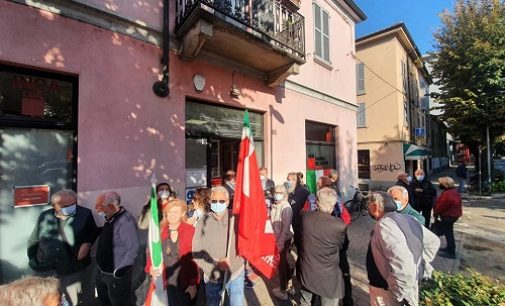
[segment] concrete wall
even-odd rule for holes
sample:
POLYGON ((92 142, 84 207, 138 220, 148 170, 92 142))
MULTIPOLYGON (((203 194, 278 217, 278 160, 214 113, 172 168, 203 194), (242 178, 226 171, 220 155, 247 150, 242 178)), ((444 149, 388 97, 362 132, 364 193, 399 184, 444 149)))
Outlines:
POLYGON ((400 142, 390 142, 386 143, 376 143, 358 144, 358 150, 370 150, 370 169, 371 179, 360 179, 360 183, 365 183, 369 184, 371 190, 374 189, 383 189, 392 186, 396 181, 399 173, 406 171, 403 153, 403 144, 400 142))

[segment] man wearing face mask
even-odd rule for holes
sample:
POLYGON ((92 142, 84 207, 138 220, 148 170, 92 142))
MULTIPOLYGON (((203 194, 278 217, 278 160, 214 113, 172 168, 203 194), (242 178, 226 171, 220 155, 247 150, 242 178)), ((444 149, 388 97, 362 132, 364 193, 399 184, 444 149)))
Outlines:
POLYGON ((400 186, 404 188, 408 191, 409 200, 409 204, 413 207, 415 207, 415 202, 414 191, 411 184, 413 179, 412 177, 407 174, 409 173, 404 172, 400 172, 397 177, 397 181, 394 186, 400 186))
POLYGON ((431 212, 433 207, 434 199, 437 193, 433 185, 429 180, 425 178, 425 172, 421 169, 417 169, 415 172, 415 178, 412 183, 412 187, 414 190, 415 206, 413 206, 416 210, 422 214, 425 219, 425 223, 424 224, 426 228, 429 228, 430 223, 431 219, 431 212))
POLYGON ((204 278, 204 282, 207 306, 218 306, 220 302, 220 297, 223 286, 225 272, 228 274, 226 288, 230 301, 230 306, 242 306, 244 301, 244 259, 237 255, 236 244, 236 228, 239 222, 232 222, 233 214, 227 209, 229 202, 229 194, 225 187, 219 186, 212 189, 210 204, 210 212, 206 213, 197 224, 193 239, 192 250, 193 258, 198 265, 203 270, 204 278), (226 257, 227 241, 230 245, 230 253, 226 257), (235 228, 229 228, 230 224, 235 224, 235 228))
POLYGON ((126 306, 133 305, 131 282, 132 278, 132 268, 138 253, 138 249, 139 245, 137 233, 137 225, 134 217, 121 206, 121 199, 118 193, 110 191, 99 195, 96 200, 95 209, 99 215, 105 218, 105 223, 101 231, 97 247, 96 258, 98 269, 96 277, 96 287, 99 300, 103 305, 122 306, 126 306))
POLYGON ((233 207, 234 194, 236 182, 236 175, 235 171, 231 170, 227 170, 225 176, 223 180, 223 185, 226 189, 229 195, 229 198, 228 209, 232 209, 233 207))
POLYGON ((62 190, 55 193, 51 198, 52 208, 41 213, 28 242, 28 255, 30 267, 35 271, 35 275, 44 277, 51 276, 57 277, 60 281, 61 290, 66 296, 70 305, 75 305, 79 304, 90 305, 94 292, 90 279, 91 272, 89 268, 91 261, 89 251, 97 236, 98 230, 90 209, 77 205, 77 194, 71 190, 62 190))
POLYGON ((413 217, 420 222, 421 226, 425 224, 425 218, 409 204, 409 195, 408 191, 404 187, 398 186, 394 186, 388 189, 388 193, 394 200, 396 204, 397 210, 399 213, 409 215, 413 217))

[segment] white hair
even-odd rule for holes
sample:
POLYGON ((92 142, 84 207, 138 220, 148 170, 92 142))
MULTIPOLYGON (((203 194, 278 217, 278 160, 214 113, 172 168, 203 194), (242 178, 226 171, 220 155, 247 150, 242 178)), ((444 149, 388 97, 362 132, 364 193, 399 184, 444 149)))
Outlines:
POLYGON ((27 277, 5 285, 0 286, 0 301, 2 305, 17 306, 44 306, 44 301, 48 296, 55 295, 60 295, 60 281, 53 277, 49 277, 45 278, 41 277, 27 277))
POLYGON ((51 198, 51 203, 55 203, 53 202, 58 198, 60 198, 73 197, 76 202, 77 200, 77 194, 72 190, 68 189, 64 189, 54 193, 51 198))
POLYGON ((317 193, 317 204, 319 211, 321 211, 327 213, 332 213, 334 209, 335 204, 336 204, 338 199, 336 191, 334 189, 327 187, 325 187, 320 189, 317 193))
POLYGON ((408 191, 407 189, 401 186, 391 186, 393 187, 389 188, 387 192, 391 195, 396 190, 398 190, 402 192, 402 198, 405 199, 409 200, 409 196, 408 191))
POLYGON ((121 202, 121 198, 119 194, 118 193, 113 191, 109 191, 104 194, 104 205, 111 204, 113 204, 119 206, 121 202))
POLYGON ((216 193, 221 192, 219 193, 224 193, 226 195, 226 199, 229 200, 229 193, 227 189, 223 186, 216 186, 211 189, 211 193, 210 197, 212 198, 212 196, 216 193))

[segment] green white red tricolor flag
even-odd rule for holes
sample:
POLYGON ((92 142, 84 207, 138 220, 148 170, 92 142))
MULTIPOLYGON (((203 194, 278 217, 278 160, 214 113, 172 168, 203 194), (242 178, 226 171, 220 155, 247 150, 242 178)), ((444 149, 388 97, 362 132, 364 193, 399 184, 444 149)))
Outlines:
POLYGON ((150 207, 148 235, 148 241, 150 261, 153 267, 153 268, 160 269, 163 271, 160 276, 152 279, 149 288, 144 305, 147 306, 168 306, 168 300, 163 261, 162 245, 160 237, 160 230, 158 214, 157 195, 155 185, 153 178, 151 190, 150 207))
POLYGON ((239 215, 238 222, 237 244, 238 254, 244 258, 264 275, 269 278, 273 276, 276 268, 279 256, 275 238, 270 220, 268 218, 263 189, 260 181, 260 177, 249 118, 247 109, 244 115, 244 121, 237 168, 237 176, 234 199, 233 212, 235 215, 239 215))

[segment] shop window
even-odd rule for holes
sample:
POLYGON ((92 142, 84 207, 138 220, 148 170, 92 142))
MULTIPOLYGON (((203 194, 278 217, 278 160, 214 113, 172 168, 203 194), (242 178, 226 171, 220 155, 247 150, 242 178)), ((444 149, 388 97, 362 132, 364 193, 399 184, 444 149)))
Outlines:
POLYGON ((4 65, 0 65, 0 174, 0 191, 2 198, 10 194, 12 186, 49 185, 53 191, 65 188, 76 188, 76 166, 76 118, 77 78, 4 65))
POLYGON ((358 150, 358 178, 363 179, 369 179, 371 178, 370 163, 370 150, 358 150))
POLYGON ((306 139, 306 147, 307 159, 309 168, 320 169, 336 169, 336 153, 335 132, 335 128, 334 126, 308 121, 307 120, 305 125, 306 139))

